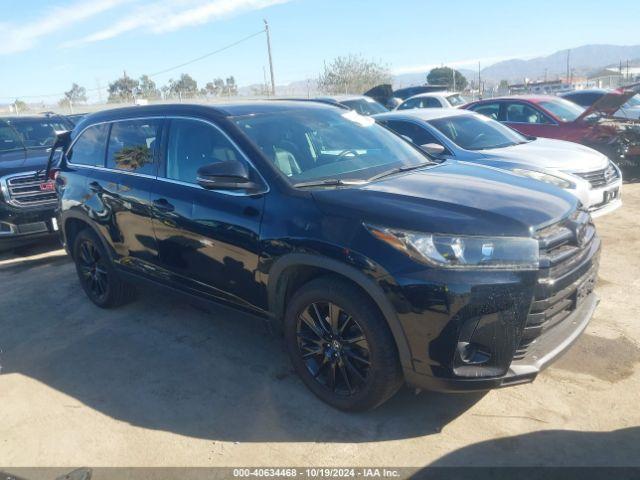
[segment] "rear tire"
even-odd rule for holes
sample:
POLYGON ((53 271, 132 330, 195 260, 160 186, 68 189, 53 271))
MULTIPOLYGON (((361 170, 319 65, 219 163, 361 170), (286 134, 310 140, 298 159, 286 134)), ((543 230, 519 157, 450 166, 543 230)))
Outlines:
POLYGON ((372 409, 382 404, 396 393, 403 383, 403 377, 394 340, 386 321, 372 300, 357 287, 339 277, 329 276, 313 280, 298 290, 287 306, 284 322, 284 331, 286 346, 295 370, 309 389, 323 401, 336 408, 347 411, 363 411, 372 409))
POLYGON ((114 308, 130 302, 136 295, 133 286, 121 279, 108 256, 102 243, 96 234, 87 228, 78 233, 73 245, 73 257, 81 286, 91 301, 100 308, 114 308))

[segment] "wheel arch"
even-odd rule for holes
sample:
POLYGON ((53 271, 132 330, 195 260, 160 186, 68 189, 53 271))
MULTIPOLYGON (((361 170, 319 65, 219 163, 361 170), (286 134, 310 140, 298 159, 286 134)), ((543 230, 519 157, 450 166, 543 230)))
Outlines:
POLYGON ((412 359, 408 343, 403 329, 391 303, 382 289, 373 279, 355 268, 337 260, 322 256, 298 253, 292 253, 279 258, 270 269, 267 284, 267 290, 269 309, 276 322, 281 322, 286 308, 286 302, 297 289, 291 290, 292 283, 297 284, 298 288, 312 279, 325 275, 337 275, 345 278, 353 283, 369 296, 382 314, 388 324, 397 347, 401 365, 406 368, 412 368, 412 359))

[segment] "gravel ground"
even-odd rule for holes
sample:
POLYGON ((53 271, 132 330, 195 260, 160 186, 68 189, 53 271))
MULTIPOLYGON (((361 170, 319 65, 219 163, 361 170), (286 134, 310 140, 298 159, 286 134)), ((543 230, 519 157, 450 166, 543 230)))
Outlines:
POLYGON ((72 263, 55 245, 40 246, 18 255, 0 255, 0 467, 36 466, 63 467, 96 466, 288 466, 320 465, 365 466, 493 465, 640 465, 640 254, 638 215, 640 208, 640 183, 624 187, 624 208, 596 222, 604 245, 597 291, 602 300, 587 331, 563 358, 540 375, 534 383, 473 395, 414 394, 406 389, 377 411, 357 415, 338 412, 319 402, 292 373, 279 339, 270 336, 260 320, 220 307, 206 306, 163 292, 145 291, 134 304, 112 312, 95 308, 80 290, 72 263))

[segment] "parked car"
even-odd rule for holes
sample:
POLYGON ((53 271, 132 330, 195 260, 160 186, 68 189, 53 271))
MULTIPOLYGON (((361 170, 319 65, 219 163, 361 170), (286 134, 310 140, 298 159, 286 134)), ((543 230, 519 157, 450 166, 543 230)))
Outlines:
MULTIPOLYGON (((585 89, 583 90, 577 90, 562 94, 561 97, 565 99, 573 102, 582 107, 587 108, 592 107, 596 102, 600 101, 608 95, 615 97, 619 95, 625 95, 624 90, 602 89, 585 89)), ((640 96, 634 92, 618 109, 610 114, 614 117, 632 120, 640 120, 640 96)))
POLYGON ((58 133, 65 130, 70 130, 73 126, 63 117, 52 115, 40 115, 36 116, 2 117, 0 123, 0 250, 9 250, 54 235, 57 227, 54 216, 54 211, 57 201, 53 183, 45 176, 44 171, 49 153, 58 133))
POLYGON ((528 95, 523 96, 489 99, 473 102, 463 107, 502 122, 526 135, 571 141, 591 147, 604 153, 612 159, 618 159, 630 155, 640 154, 640 125, 617 121, 607 117, 627 101, 625 97, 609 98, 602 104, 585 109, 565 99, 553 96, 542 96, 528 95))
POLYGON ((443 91, 447 89, 447 85, 426 85, 406 87, 394 90, 390 84, 381 84, 367 91, 363 95, 370 97, 391 110, 395 108, 402 103, 402 101, 410 97, 423 93, 443 91))
POLYGON ((319 97, 315 100, 338 104, 353 110, 362 115, 368 116, 379 113, 387 112, 388 109, 373 99, 369 97, 361 95, 341 95, 337 96, 328 97, 330 96, 319 97))
POLYGON ((159 105, 109 110, 89 116, 75 128, 53 173, 59 194, 59 221, 65 246, 75 262, 81 286, 90 300, 103 309, 118 306, 130 299, 136 285, 147 281, 221 302, 261 315, 283 330, 286 347, 296 372, 311 391, 332 406, 350 411, 373 408, 392 396, 403 383, 435 390, 480 390, 530 381, 574 341, 586 327, 597 304, 593 288, 597 273, 600 242, 588 213, 577 209, 577 198, 552 185, 491 168, 450 162, 436 163, 420 149, 365 116, 319 102, 272 101, 231 105, 159 105))
POLYGON ((397 110, 432 108, 454 108, 462 106, 469 102, 461 95, 459 93, 447 91, 443 91, 441 92, 433 92, 420 94, 410 97, 402 102, 396 109, 397 110))
POLYGON ((603 154, 590 148, 575 143, 551 139, 526 137, 496 121, 470 111, 457 109, 425 109, 391 112, 373 116, 377 121, 409 139, 439 158, 473 162, 509 170, 513 172, 553 184, 575 195, 594 217, 613 211, 621 206, 622 175, 618 167, 603 154))

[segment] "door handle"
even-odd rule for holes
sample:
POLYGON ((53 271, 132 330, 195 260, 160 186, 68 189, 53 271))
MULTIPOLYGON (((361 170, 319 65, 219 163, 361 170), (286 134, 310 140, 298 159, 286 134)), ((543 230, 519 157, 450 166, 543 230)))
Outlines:
POLYGON ((170 203, 165 199, 164 198, 160 198, 153 201, 153 205, 157 210, 165 212, 173 212, 175 209, 174 205, 170 203))

